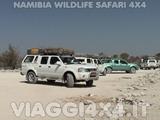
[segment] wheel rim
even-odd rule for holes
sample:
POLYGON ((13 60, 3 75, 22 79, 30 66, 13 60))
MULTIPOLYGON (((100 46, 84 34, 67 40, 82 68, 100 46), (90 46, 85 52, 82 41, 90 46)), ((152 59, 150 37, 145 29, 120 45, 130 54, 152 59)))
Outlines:
POLYGON ((131 72, 134 73, 136 72, 136 69, 135 68, 131 68, 131 72))
POLYGON ((107 73, 111 73, 112 71, 112 69, 111 68, 107 68, 107 73))

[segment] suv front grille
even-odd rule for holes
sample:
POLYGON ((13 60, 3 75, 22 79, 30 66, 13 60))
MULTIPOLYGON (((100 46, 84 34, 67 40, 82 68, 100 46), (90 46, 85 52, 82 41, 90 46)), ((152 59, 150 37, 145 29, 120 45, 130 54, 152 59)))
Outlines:
POLYGON ((96 69, 92 68, 94 69, 86 69, 87 72, 96 72, 98 70, 96 69))

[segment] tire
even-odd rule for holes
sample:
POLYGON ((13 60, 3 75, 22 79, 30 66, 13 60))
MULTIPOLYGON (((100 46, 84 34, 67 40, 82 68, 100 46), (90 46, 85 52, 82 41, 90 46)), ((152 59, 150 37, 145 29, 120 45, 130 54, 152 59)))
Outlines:
POLYGON ((86 86, 89 87, 93 86, 93 80, 88 80, 90 81, 86 81, 86 86))
POLYGON ((51 84, 56 82, 54 81, 56 80, 51 80, 47 79, 47 83, 51 84))
POLYGON ((67 73, 66 77, 67 87, 72 88, 70 87, 74 87, 74 77, 71 73, 67 73))
POLYGON ((105 68, 102 74, 105 76, 106 76, 107 72, 105 68))
POLYGON ((130 73, 131 72, 127 70, 126 73, 130 73))
POLYGON ((131 73, 136 73, 136 68, 135 67, 131 67, 130 72, 131 73))
POLYGON ((109 67, 106 69, 107 73, 112 73, 112 68, 109 67))
POLYGON ((26 77, 28 82, 33 84, 37 83, 38 79, 36 75, 33 71, 31 71, 27 73, 26 77))

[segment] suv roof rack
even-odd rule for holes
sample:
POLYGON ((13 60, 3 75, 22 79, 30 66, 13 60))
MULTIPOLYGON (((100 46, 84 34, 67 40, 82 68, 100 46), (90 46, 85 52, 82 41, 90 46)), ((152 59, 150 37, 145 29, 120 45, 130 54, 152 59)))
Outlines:
POLYGON ((42 48, 44 49, 38 48, 32 48, 27 50, 27 54, 32 55, 72 55, 70 56, 74 55, 74 50, 65 48, 42 48))

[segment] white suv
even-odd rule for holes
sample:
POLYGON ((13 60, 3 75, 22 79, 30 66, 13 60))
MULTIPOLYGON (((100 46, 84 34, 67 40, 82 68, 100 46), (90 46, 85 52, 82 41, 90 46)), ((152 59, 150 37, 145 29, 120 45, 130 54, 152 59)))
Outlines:
POLYGON ((98 80, 99 78, 98 72, 97 68, 93 65, 83 65, 76 62, 75 58, 71 56, 64 56, 46 55, 26 55, 22 62, 22 66, 21 73, 22 75, 26 75, 26 79, 27 79, 29 83, 36 83, 38 80, 38 78, 45 79, 47 79, 48 82, 52 82, 56 80, 63 80, 67 85, 67 87, 73 87, 75 82, 80 82, 85 81, 87 86, 92 86, 93 84, 93 80, 98 80))
POLYGON ((106 68, 105 67, 103 63, 102 65, 102 62, 98 59, 93 59, 93 63, 96 64, 100 73, 101 74, 105 76, 106 76, 107 72, 106 68))
POLYGON ((74 57, 82 64, 86 64, 87 65, 91 64, 97 67, 98 70, 100 74, 104 75, 104 77, 107 73, 107 72, 104 65, 102 63, 99 59, 88 58, 84 57, 74 57))

